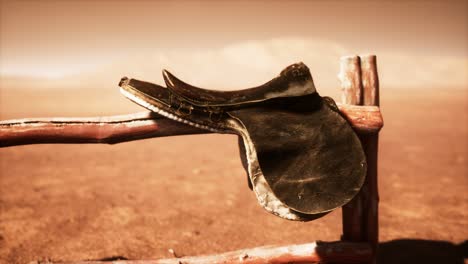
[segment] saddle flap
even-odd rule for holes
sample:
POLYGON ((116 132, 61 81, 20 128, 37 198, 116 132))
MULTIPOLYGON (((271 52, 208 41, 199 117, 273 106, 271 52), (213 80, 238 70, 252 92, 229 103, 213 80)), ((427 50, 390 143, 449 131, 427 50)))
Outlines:
MULTIPOLYGON (((291 209, 300 213, 310 215, 326 213, 347 203, 358 193, 364 181, 366 172, 366 163, 365 156, 358 138, 345 119, 335 109, 336 105, 330 105, 329 100, 323 100, 319 95, 314 99, 304 98, 295 103, 280 107, 270 107, 266 106, 236 110, 228 113, 243 125, 248 134, 248 138, 255 149, 260 170, 274 195, 283 203, 291 209)), ((251 181, 255 183, 255 175, 251 175, 251 181)))

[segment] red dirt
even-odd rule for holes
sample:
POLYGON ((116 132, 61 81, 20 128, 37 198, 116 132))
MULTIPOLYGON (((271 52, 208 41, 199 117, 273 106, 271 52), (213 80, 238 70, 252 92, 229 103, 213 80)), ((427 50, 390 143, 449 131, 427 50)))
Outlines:
MULTIPOLYGON (((292 222, 275 217, 262 209, 247 186, 246 175, 241 165, 235 136, 214 134, 153 139, 113 145, 31 145, 0 149, 0 263, 25 263, 35 260, 78 260, 99 259, 120 256, 130 259, 149 259, 173 256, 168 250, 173 249, 178 256, 213 253, 272 244, 306 243, 317 239, 330 241, 339 239, 341 232, 341 214, 338 210, 320 219, 307 223, 292 222)), ((381 98, 385 125, 380 138, 380 241, 411 239, 446 241, 449 247, 468 239, 468 89, 416 89, 409 92, 390 88, 382 91, 381 98)), ((0 93, 0 119, 30 117, 107 115, 129 113, 142 110, 119 95, 117 91, 74 90, 37 90, 1 88, 0 93)))

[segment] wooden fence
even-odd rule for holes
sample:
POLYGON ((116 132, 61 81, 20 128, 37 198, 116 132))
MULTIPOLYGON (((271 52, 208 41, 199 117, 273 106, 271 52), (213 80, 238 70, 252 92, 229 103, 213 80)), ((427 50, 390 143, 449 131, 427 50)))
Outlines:
MULTIPOLYGON (((378 204, 379 200, 377 182, 378 140, 378 134, 383 125, 383 121, 379 106, 379 85, 375 55, 341 57, 339 77, 342 89, 342 103, 338 106, 360 138, 367 158, 368 167, 366 180, 359 194, 342 208, 343 233, 341 241, 329 242, 318 241, 300 245, 268 246, 218 254, 214 255, 155 260, 144 260, 86 261, 69 262, 69 264, 110 264, 145 264, 168 263, 186 264, 217 263, 322 263, 326 262, 341 263, 375 263, 378 246, 378 204)), ((164 118, 150 112, 143 112, 130 115, 86 118, 23 119, 0 121, 0 147, 28 144, 49 143, 105 143, 110 144, 148 138, 179 135, 212 133, 164 118)))

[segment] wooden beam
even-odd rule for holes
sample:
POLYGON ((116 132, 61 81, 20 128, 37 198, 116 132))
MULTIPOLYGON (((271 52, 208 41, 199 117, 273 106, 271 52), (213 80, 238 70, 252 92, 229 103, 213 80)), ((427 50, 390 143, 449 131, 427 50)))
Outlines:
POLYGON ((152 112, 142 112, 133 114, 103 117, 81 118, 43 118, 29 119, 7 120, 0 122, 0 147, 3 147, 28 144, 51 143, 101 143, 112 144, 129 141, 148 138, 192 134, 211 133, 204 130, 200 129, 162 117, 152 112))
MULTIPOLYGON (((225 264, 229 263, 236 264, 262 264, 266 263, 279 264, 332 263, 358 263, 369 260, 372 254, 371 248, 368 244, 362 243, 336 242, 316 242, 298 245, 278 246, 267 246, 241 250, 212 255, 166 259, 152 260, 126 260, 104 261, 90 261, 52 262, 55 264, 225 264)), ((36 264, 42 264, 41 262, 36 264)), ((51 264, 51 262, 46 263, 51 264)))
MULTIPOLYGON (((367 161, 367 176, 364 184, 363 199, 363 234, 364 240, 371 245, 374 253, 372 263, 376 263, 379 238, 378 211, 379 196, 378 191, 378 151, 379 133, 371 133, 373 134, 361 135, 361 140, 365 149, 367 161)), ((363 105, 374 106, 378 106, 380 103, 379 92, 379 83, 377 71, 376 59, 376 55, 367 55, 365 56, 361 56, 361 68, 363 87, 363 105)))
MULTIPOLYGON (((147 138, 193 134, 213 133, 162 117, 152 112, 144 112, 127 115, 86 118, 45 118, 10 120, 0 121, 0 147, 29 144, 52 143, 102 143, 111 144, 147 138)), ((348 119, 357 132, 363 134, 372 133, 379 130, 382 125, 382 119, 378 107, 361 107, 341 105, 340 109, 348 119)))
MULTIPOLYGON (((341 58, 340 63, 340 70, 339 74, 342 90, 342 103, 346 105, 353 105, 356 107, 361 104, 360 96, 362 93, 360 59, 358 56, 346 56, 341 58)), ((343 235, 342 240, 349 241, 359 242, 363 241, 362 232, 362 205, 360 193, 354 197, 352 201, 342 207, 343 235)))

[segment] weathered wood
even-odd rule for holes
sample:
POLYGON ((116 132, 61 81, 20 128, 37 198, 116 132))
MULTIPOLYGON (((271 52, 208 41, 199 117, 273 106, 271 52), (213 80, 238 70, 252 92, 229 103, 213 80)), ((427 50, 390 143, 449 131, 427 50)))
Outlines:
MULTIPOLYGON (((379 203, 377 180, 377 165, 378 158, 377 154, 378 150, 378 134, 371 135, 364 135, 360 137, 366 154, 367 162, 367 177, 360 193, 361 201, 360 199, 362 209, 361 222, 362 227, 360 229, 362 233, 362 240, 370 244, 375 254, 377 253, 378 245, 378 237, 379 233, 378 224, 378 201, 379 203)), ((376 255, 374 255, 371 263, 375 263, 376 255)))
POLYGON ((340 58, 340 71, 338 77, 341 82, 342 96, 342 103, 352 105, 362 105, 362 90, 361 75, 360 56, 345 56, 340 58))
POLYGON ((348 105, 338 104, 339 109, 344 115, 347 119, 357 134, 373 134, 379 132, 383 125, 383 121, 381 113, 379 107, 373 106, 364 106, 348 105))
POLYGON ((225 264, 229 263, 256 264, 271 263, 275 264, 298 263, 328 263, 332 262, 347 263, 358 263, 369 260, 372 254, 371 247, 365 243, 333 242, 314 242, 306 244, 282 246, 269 246, 235 251, 215 255, 211 255, 154 260, 121 260, 109 262, 99 261, 58 262, 53 263, 68 264, 162 264, 225 264))
POLYGON ((377 70, 376 59, 376 55, 366 55, 361 57, 361 76, 363 91, 363 105, 374 106, 380 106, 379 84, 379 80, 377 70))
MULTIPOLYGON (((212 132, 200 129, 162 117, 156 114, 149 112, 128 115, 104 117, 84 118, 49 118, 8 120, 0 122, 0 147, 29 144, 50 143, 104 143, 111 144, 147 138, 180 135, 210 133, 212 132)), ((348 119, 357 132, 363 134, 372 133, 379 130, 382 124, 379 108, 375 107, 361 107, 342 105, 340 109, 348 119)))
MULTIPOLYGON (((360 105, 361 103, 362 86, 361 81, 360 58, 357 56, 346 56, 341 58, 340 63, 340 69, 339 78, 341 82, 342 94, 342 102, 346 105, 360 105)), ((352 201, 342 207, 342 216, 343 232, 342 239, 346 241, 360 242, 364 240, 362 232, 362 215, 363 213, 361 192, 354 197, 352 201)))
MULTIPOLYGON (((378 222, 378 204, 379 200, 378 187, 378 146, 379 136, 378 133, 363 135, 361 140, 365 149, 368 166, 366 180, 364 185, 365 189, 363 193, 363 214, 364 220, 363 235, 366 242, 370 243, 373 249, 374 254, 372 263, 376 263, 376 257, 378 246, 378 237, 379 233, 378 222)), ((361 58, 361 68, 363 87, 363 105, 374 106, 378 106, 380 103, 379 92, 379 85, 376 61, 376 55, 368 55, 361 58)))
POLYGON ((134 114, 102 117, 84 118, 45 118, 29 119, 7 120, 0 122, 0 147, 29 144, 50 143, 103 143, 112 144, 129 141, 154 137, 159 137, 192 134, 210 133, 210 132, 162 117, 151 112, 143 112, 134 114))
MULTIPOLYGON (((365 182, 359 194, 349 203, 342 208, 343 216, 343 240, 357 242, 366 242, 370 244, 373 250, 372 260, 367 263, 375 263, 378 243, 378 202, 377 171, 378 131, 371 133, 359 135, 362 144, 366 155, 367 163, 367 173, 365 182)), ((359 70, 355 68, 355 60, 343 59, 341 69, 343 69, 356 72, 352 73, 340 73, 345 79, 342 79, 342 85, 347 89, 343 89, 343 93, 348 93, 357 94, 356 90, 361 90, 362 99, 361 103, 351 96, 343 95, 347 104, 358 103, 373 106, 378 106, 379 102, 379 85, 376 64, 376 58, 373 54, 361 58, 361 66, 359 70), (354 78, 358 71, 361 75, 362 85, 358 85, 353 81, 354 87, 348 87, 350 80, 346 80, 346 78, 354 78), (346 63, 352 64, 352 67, 344 65, 346 63)))

